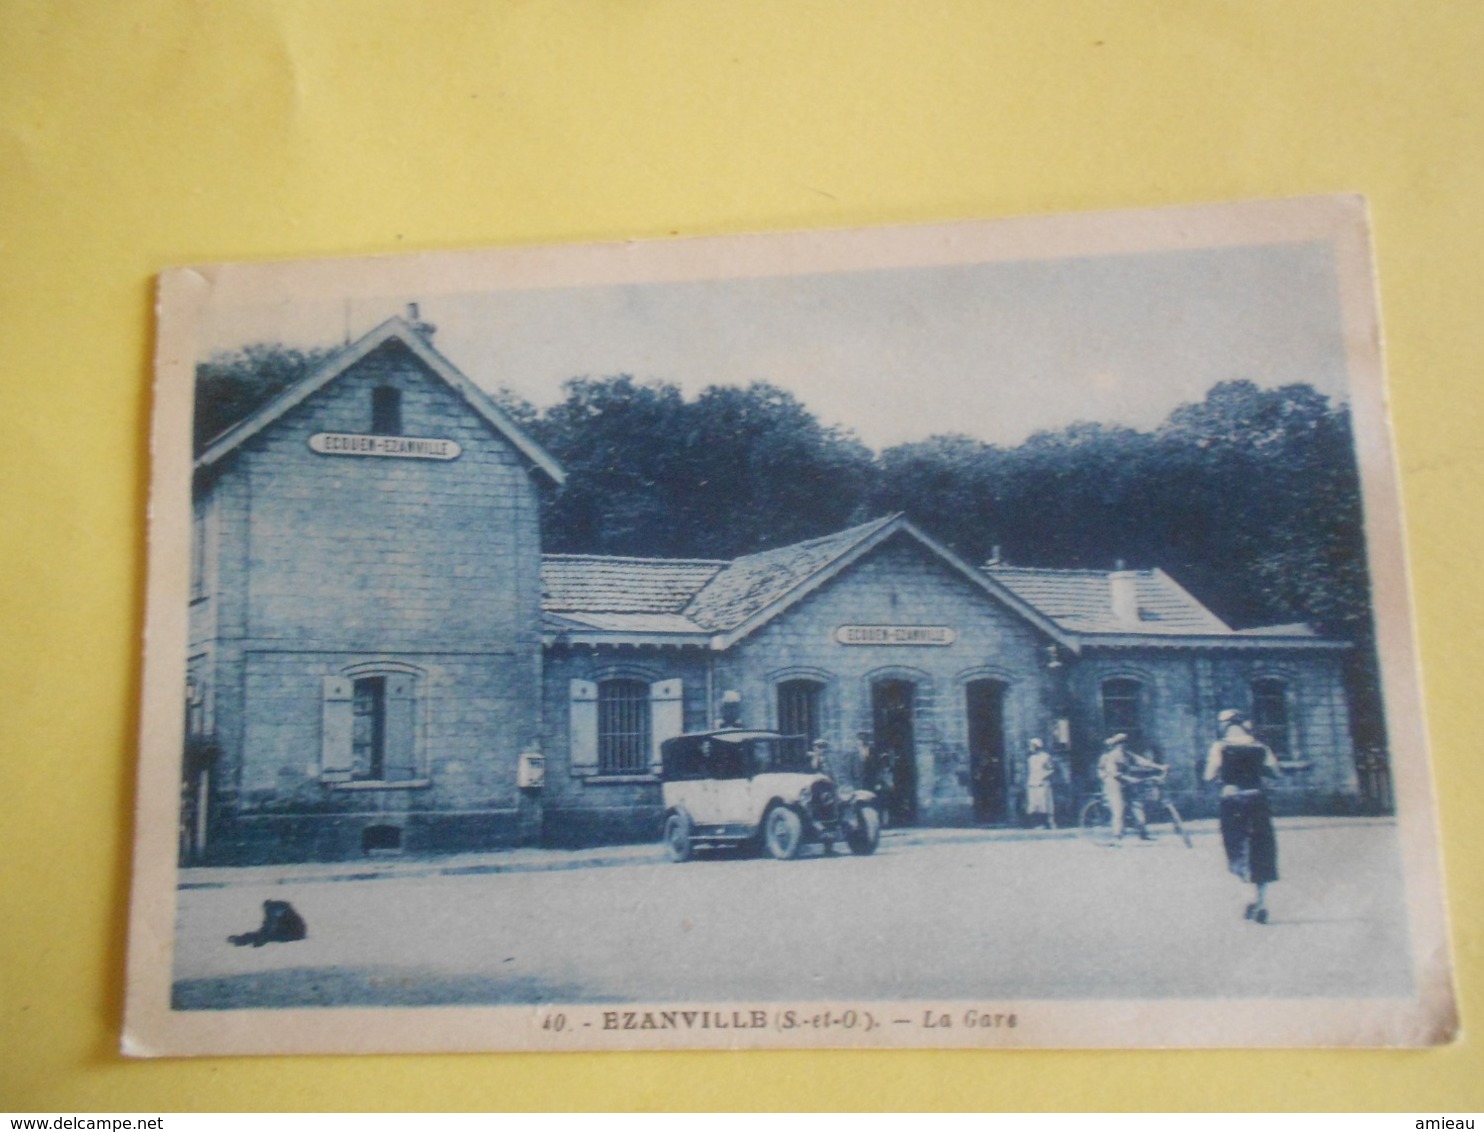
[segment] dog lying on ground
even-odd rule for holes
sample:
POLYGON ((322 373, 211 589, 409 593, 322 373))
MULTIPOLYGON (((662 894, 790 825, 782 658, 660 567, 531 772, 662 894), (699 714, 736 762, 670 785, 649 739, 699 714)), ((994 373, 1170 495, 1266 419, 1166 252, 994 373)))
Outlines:
POLYGON ((304 920, 288 902, 280 900, 265 900, 263 904, 264 919, 262 924, 256 931, 228 936, 228 941, 234 945, 260 947, 269 942, 285 942, 301 940, 307 938, 307 927, 304 920))

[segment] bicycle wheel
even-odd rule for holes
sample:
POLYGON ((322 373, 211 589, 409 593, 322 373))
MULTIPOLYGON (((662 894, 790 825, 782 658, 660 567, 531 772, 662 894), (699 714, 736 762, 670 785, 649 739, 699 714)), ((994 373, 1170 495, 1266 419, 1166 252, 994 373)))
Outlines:
POLYGON ((1079 822, 1083 837, 1095 843, 1105 845, 1112 844, 1114 840, 1112 813, 1110 808, 1104 799, 1095 798, 1088 801, 1082 809, 1079 822))
POLYGON ((1176 807, 1172 802, 1166 801, 1165 805, 1173 827, 1184 843, 1187 848, 1193 848, 1193 842, 1183 823, 1182 819, 1176 807))

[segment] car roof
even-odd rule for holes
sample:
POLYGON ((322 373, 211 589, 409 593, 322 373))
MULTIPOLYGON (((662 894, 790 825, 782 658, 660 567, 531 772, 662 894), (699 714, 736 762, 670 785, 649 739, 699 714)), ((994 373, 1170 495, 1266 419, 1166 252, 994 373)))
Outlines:
POLYGON ((715 731, 691 733, 676 737, 682 739, 709 739, 722 742, 737 743, 758 739, 777 739, 783 737, 777 732, 768 730, 748 729, 724 729, 715 731))

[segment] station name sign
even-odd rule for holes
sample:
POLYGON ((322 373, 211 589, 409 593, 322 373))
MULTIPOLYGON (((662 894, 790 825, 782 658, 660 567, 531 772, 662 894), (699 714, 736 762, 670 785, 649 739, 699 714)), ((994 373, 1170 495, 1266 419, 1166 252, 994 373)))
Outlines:
POLYGON ((842 645, 863 646, 870 645, 945 646, 953 644, 958 634, 952 628, 937 626, 883 625, 844 625, 835 630, 835 640, 842 645))
POLYGON ((308 443, 312 450, 320 454, 443 460, 452 460, 461 456, 462 448, 458 443, 450 439, 355 434, 319 433, 311 436, 308 443))

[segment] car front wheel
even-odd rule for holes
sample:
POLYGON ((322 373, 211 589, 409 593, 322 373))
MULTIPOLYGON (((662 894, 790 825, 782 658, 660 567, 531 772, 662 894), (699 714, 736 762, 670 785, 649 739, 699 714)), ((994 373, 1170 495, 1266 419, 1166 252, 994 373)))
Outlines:
POLYGON ((858 855, 871 855, 879 845, 881 825, 880 817, 876 809, 870 806, 864 806, 859 809, 855 827, 847 833, 847 842, 852 853, 858 855))
POLYGON ((694 853, 691 838, 691 823, 685 814, 676 812, 669 815, 665 826, 664 839, 669 857, 676 862, 688 861, 694 853))
POLYGON ((786 860, 796 858, 803 842, 803 831, 802 822, 798 814, 784 806, 778 806, 765 818, 764 841, 768 854, 776 859, 786 860))

